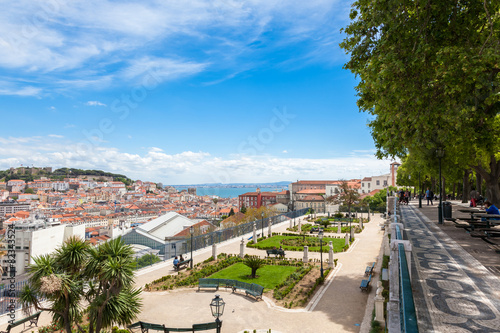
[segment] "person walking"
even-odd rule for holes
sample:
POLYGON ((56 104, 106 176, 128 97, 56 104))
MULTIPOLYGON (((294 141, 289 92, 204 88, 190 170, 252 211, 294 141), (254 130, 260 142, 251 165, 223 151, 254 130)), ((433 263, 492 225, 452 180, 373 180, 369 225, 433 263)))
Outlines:
POLYGON ((474 187, 473 187, 471 191, 470 192, 470 207, 477 207, 477 192, 474 187))
POLYGON ((433 204, 433 202, 434 194, 428 187, 426 193, 427 205, 429 205, 429 200, 432 206, 433 204))

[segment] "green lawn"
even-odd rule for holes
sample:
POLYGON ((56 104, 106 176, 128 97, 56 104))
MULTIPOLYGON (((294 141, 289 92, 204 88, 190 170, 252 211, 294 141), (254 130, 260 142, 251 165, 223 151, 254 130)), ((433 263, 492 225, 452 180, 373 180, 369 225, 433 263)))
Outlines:
POLYGON ((208 277, 213 278, 231 279, 249 283, 255 283, 260 285, 267 289, 274 289, 276 285, 285 280, 291 274, 296 271, 299 267, 292 266, 270 265, 263 266, 257 270, 257 278, 253 279, 248 276, 251 274, 251 269, 243 263, 237 263, 220 271, 208 277))
MULTIPOLYGON (((309 246, 309 251, 318 252, 320 251, 320 243, 318 237, 311 237, 305 236, 305 243, 303 242, 304 236, 285 236, 277 235, 272 237, 261 240, 256 244, 248 243, 247 247, 248 246, 260 249, 273 249, 274 247, 279 248, 281 245, 284 250, 299 251, 303 251, 303 246, 305 245, 309 246)), ((323 252, 329 252, 328 242, 332 241, 333 247, 334 252, 342 252, 345 245, 345 238, 334 238, 324 237, 323 240, 323 252)))

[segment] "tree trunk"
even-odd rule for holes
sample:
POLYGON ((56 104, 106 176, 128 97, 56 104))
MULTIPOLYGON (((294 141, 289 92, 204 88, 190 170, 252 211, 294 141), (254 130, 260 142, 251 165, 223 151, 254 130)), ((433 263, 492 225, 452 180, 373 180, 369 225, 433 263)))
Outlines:
POLYGON ((476 191, 480 194, 482 195, 483 194, 482 187, 482 178, 480 173, 476 172, 476 191))
POLYGON ((256 274, 257 268, 252 268, 251 271, 251 276, 252 278, 256 278, 256 274))
POLYGON ((468 201, 468 194, 470 191, 470 184, 469 179, 470 171, 469 169, 465 169, 464 172, 463 182, 462 199, 462 203, 467 203, 468 201))
POLYGON ((489 171, 484 168, 481 165, 473 167, 481 176, 484 180, 486 185, 486 195, 487 199, 497 206, 500 204, 500 188, 499 184, 500 174, 500 161, 497 161, 493 154, 490 158, 489 167, 489 171))

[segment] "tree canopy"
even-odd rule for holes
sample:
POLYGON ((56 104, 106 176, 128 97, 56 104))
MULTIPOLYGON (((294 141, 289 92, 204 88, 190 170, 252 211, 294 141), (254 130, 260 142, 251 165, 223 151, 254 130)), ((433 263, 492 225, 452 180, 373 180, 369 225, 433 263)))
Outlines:
POLYGON ((443 148, 446 153, 444 162, 451 164, 462 170, 467 167, 472 167, 483 176, 490 190, 490 195, 496 202, 500 201, 500 190, 498 183, 500 172, 499 153, 500 127, 500 65, 500 1, 433 1, 359 0, 354 3, 350 14, 351 22, 343 31, 348 35, 340 45, 351 55, 344 67, 352 71, 360 79, 357 88, 359 109, 374 116, 369 124, 377 149, 377 157, 397 156, 402 157, 409 153, 437 165, 436 148, 443 148))

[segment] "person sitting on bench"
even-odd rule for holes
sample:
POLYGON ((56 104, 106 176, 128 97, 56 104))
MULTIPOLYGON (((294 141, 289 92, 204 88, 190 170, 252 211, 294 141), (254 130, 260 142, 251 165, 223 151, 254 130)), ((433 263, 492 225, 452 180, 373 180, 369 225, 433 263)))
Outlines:
POLYGON ((179 264, 180 262, 177 256, 176 256, 173 262, 173 264, 177 269, 179 268, 179 264))
MULTIPOLYGON (((500 215, 500 211, 499 210, 496 206, 491 203, 491 201, 487 200, 484 204, 486 208, 486 213, 489 214, 500 215)), ((494 218, 492 219, 498 220, 498 218, 494 218)))

